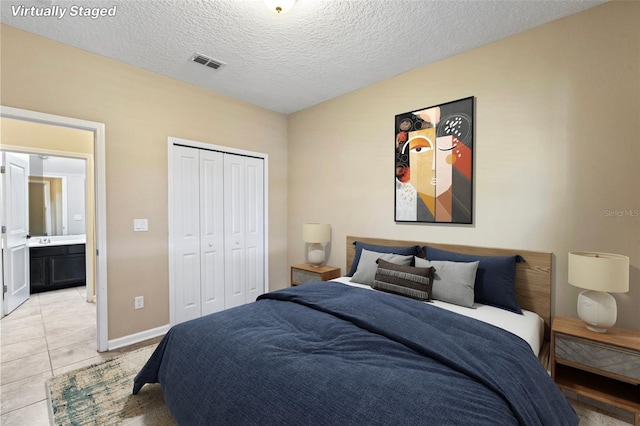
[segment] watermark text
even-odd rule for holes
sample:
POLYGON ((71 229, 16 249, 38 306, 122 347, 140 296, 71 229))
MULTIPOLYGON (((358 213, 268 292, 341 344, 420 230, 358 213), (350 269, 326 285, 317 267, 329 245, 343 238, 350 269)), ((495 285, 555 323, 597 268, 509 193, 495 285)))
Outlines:
POLYGON ((611 210, 607 209, 608 210, 604 210, 604 216, 607 217, 640 217, 640 209, 622 209, 624 210, 615 209, 611 210))
POLYGON ((98 19, 104 17, 112 17, 116 16, 117 10, 117 5, 109 7, 88 7, 77 5, 73 5, 68 7, 64 7, 57 5, 47 7, 38 6, 12 5, 11 9, 13 17, 44 17, 62 19, 65 17, 84 17, 94 19, 98 19))

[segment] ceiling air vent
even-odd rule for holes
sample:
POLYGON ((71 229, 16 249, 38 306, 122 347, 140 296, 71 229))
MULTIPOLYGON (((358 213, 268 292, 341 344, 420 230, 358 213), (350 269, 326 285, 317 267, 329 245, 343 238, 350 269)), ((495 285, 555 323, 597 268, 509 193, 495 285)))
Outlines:
POLYGON ((195 62, 216 70, 226 65, 225 63, 212 58, 201 54, 196 52, 191 59, 195 62))

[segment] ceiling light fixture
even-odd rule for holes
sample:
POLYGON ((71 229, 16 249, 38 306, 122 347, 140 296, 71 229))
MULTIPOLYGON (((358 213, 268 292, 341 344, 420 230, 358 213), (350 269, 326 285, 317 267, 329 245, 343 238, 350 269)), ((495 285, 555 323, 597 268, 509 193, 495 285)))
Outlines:
POLYGON ((296 0, 263 0, 266 6, 271 10, 278 14, 285 13, 292 8, 296 0))

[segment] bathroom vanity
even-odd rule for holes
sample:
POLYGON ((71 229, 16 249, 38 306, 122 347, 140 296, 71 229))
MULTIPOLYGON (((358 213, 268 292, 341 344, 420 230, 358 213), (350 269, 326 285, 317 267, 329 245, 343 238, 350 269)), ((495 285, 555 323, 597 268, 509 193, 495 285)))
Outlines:
POLYGON ((35 293, 77 286, 82 286, 86 284, 85 238, 84 238, 38 237, 32 238, 30 242, 30 292, 35 293))

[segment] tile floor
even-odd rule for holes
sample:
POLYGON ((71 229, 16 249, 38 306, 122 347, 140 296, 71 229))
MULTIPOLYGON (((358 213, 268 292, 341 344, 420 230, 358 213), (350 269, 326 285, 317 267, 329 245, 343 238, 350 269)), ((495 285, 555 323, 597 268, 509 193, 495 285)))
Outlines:
POLYGON ((152 342, 145 343, 104 353, 97 353, 96 328, 96 313, 95 304, 86 302, 86 291, 84 286, 30 295, 30 299, 9 315, 0 320, 0 389, 0 422, 2 426, 24 425, 37 426, 49 426, 49 420, 45 388, 45 382, 49 377, 108 359, 152 342))

